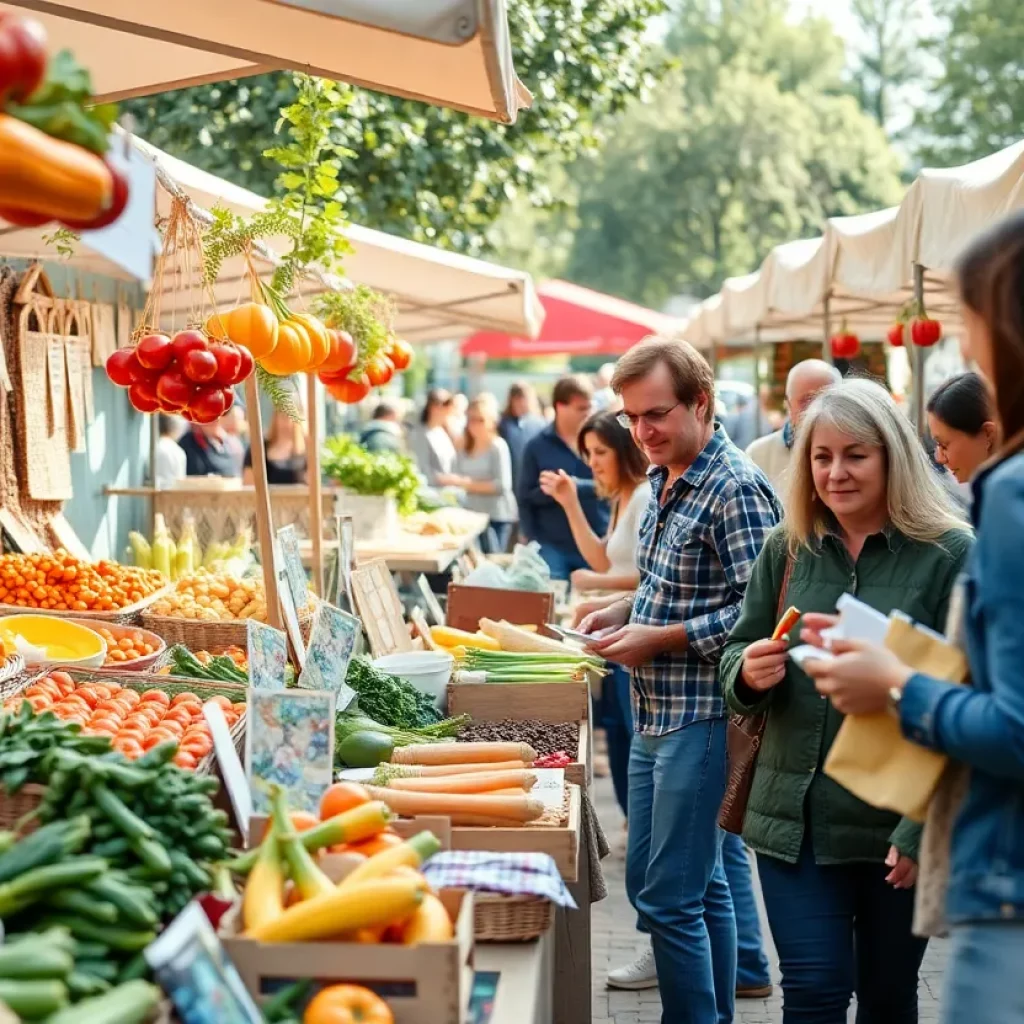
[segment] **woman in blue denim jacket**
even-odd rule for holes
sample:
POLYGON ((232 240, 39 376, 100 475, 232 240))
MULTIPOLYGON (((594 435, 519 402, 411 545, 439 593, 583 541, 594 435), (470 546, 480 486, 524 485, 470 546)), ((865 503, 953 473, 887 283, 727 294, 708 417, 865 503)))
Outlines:
MULTIPOLYGON (((1004 443, 975 479, 973 514, 978 538, 967 569, 965 631, 972 687, 954 685, 913 672, 888 651, 852 641, 832 645, 837 656, 832 662, 818 661, 809 670, 819 689, 845 714, 866 714, 889 708, 898 713, 905 736, 970 767, 969 792, 953 826, 947 912, 953 938, 943 1008, 946 1024, 1022 1024, 1024 1020, 1024 755, 1024 216, 1016 215, 973 244, 961 259, 958 275, 964 324, 963 352, 993 384, 1004 443)), ((805 639, 821 642, 811 632, 805 639)))

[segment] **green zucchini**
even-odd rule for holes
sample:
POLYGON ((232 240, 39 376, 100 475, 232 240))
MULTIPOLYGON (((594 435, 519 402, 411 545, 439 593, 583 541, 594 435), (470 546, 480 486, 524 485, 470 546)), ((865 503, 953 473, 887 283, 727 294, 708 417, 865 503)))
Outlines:
MULTIPOLYGON (((48 1017, 67 1007, 68 1002, 68 989, 62 981, 52 980, 16 980, 0 979, 0 1002, 5 1004, 20 1017, 32 1020, 48 1017)), ((85 1024, 84 1020, 79 1020, 79 1024, 85 1024)))
POLYGON ((101 995, 79 1002, 48 1019, 45 1024, 142 1024, 158 1005, 161 993, 158 988, 142 980, 132 980, 101 995))

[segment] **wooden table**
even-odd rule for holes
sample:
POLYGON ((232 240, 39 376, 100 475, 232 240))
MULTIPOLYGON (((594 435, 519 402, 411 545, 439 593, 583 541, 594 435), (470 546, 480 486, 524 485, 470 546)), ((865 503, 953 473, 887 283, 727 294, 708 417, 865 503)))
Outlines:
POLYGON ((496 973, 500 974, 492 1012, 488 1024, 553 1024, 552 1002, 554 981, 553 970, 553 934, 549 932, 538 940, 528 943, 478 944, 474 952, 474 968, 479 973, 496 973))

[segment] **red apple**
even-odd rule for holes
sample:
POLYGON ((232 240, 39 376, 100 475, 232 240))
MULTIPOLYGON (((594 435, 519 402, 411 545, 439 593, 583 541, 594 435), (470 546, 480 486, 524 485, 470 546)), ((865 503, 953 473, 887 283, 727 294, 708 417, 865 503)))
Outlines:
POLYGON ((119 387, 128 387, 134 382, 133 367, 139 366, 135 348, 122 348, 115 351, 106 362, 105 367, 108 378, 119 387))
POLYGON ((211 342, 209 346, 209 351, 216 361, 215 383, 221 386, 230 386, 234 381, 241 368, 242 357, 239 347, 229 343, 211 342))
POLYGON ((139 362, 145 369, 160 371, 169 367, 174 358, 174 354, 171 340, 167 335, 159 333, 145 335, 136 345, 136 354, 139 362))
POLYGON ((204 383, 210 381, 218 374, 218 361, 214 354, 208 350, 192 349, 186 353, 182 362, 182 368, 185 375, 191 380, 197 383, 204 383))
POLYGON ((161 375, 156 386, 156 393, 162 405, 167 409, 179 409, 187 406, 195 391, 195 385, 179 370, 168 370, 161 375))
POLYGON ((141 381, 131 385, 128 390, 129 401, 136 410, 145 413, 152 413, 157 411, 161 408, 161 404, 150 381, 141 381))
POLYGON ((197 330, 184 330, 175 334, 172 340, 172 346, 174 357, 180 365, 184 365, 184 357, 191 351, 201 350, 205 351, 209 348, 205 336, 197 330))

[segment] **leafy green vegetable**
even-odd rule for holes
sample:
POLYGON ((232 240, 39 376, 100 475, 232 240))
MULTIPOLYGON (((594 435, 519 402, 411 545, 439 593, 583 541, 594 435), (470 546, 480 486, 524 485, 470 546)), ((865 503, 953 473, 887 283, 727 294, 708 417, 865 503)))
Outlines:
POLYGON ((92 86, 89 72, 79 64, 69 50, 62 50, 49 61, 45 81, 31 96, 25 104, 8 104, 6 112, 53 137, 76 144, 101 155, 107 151, 110 131, 117 118, 117 106, 112 104, 89 105, 92 99, 92 86))
POLYGON ((421 482, 413 460, 405 455, 393 452, 369 452, 350 436, 340 435, 326 440, 322 463, 323 473, 348 490, 361 495, 386 495, 396 498, 400 514, 407 515, 415 511, 421 482))

